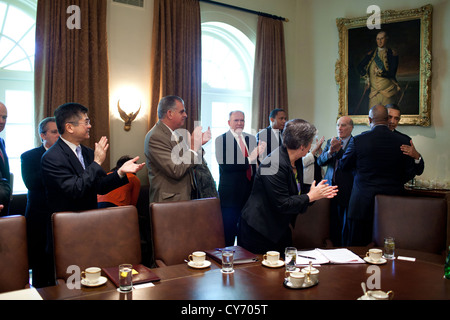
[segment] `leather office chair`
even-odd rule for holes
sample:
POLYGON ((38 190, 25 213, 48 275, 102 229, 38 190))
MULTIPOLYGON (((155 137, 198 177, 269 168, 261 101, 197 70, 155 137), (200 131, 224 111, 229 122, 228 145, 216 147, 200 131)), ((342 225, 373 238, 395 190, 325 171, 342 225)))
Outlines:
POLYGON ((151 203, 150 209, 154 247, 154 252, 156 263, 159 267, 166 265, 171 265, 183 263, 190 253, 197 251, 203 251, 211 249, 220 248, 225 246, 224 234, 222 216, 220 206, 220 200, 216 198, 187 201, 160 203, 151 203))
POLYGON ((26 220, 24 216, 8 216, 0 218, 0 292, 4 292, 20 290, 29 287, 29 271, 27 245, 26 220))
POLYGON ((446 250, 447 226, 447 205, 445 199, 440 198, 422 197, 396 196, 376 195, 375 200, 373 236, 373 241, 375 246, 384 247, 384 237, 391 236, 395 238, 395 244, 397 248, 421 251, 434 254, 443 255, 446 250))
POLYGON ((330 236, 330 199, 325 198, 317 201, 311 206, 304 213, 297 215, 295 227, 292 231, 293 246, 299 249, 309 249, 331 247, 332 244, 329 238, 330 236))
POLYGON ((56 213, 52 215, 56 277, 58 282, 65 281, 73 273, 67 273, 67 267, 74 265, 80 267, 81 272, 88 267, 113 267, 123 263, 136 264, 141 263, 141 253, 139 227, 137 209, 133 206, 124 206, 92 210, 80 212, 66 212, 56 213))

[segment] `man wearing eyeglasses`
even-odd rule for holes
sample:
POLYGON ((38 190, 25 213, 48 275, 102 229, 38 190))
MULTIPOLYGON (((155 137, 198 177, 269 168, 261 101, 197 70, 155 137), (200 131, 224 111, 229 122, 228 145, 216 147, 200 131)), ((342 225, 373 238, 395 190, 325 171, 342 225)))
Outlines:
POLYGON ((71 211, 83 211, 97 208, 97 194, 105 194, 129 182, 125 173, 135 173, 142 169, 145 164, 135 164, 139 160, 139 156, 127 162, 113 174, 107 175, 101 166, 106 157, 109 146, 107 138, 103 136, 95 146, 95 151, 80 144, 90 137, 91 124, 88 115, 88 108, 76 103, 67 103, 57 108, 54 114, 60 138, 43 156, 41 160, 43 179, 47 194, 47 200, 52 208, 52 212, 71 211))

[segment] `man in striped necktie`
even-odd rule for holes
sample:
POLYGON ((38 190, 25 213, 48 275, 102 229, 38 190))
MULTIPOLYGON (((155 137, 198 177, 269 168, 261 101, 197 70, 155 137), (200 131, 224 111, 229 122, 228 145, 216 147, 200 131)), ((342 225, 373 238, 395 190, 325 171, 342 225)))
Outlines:
POLYGON ((219 165, 220 178, 218 191, 221 202, 221 208, 223 217, 226 245, 231 246, 235 243, 241 211, 249 196, 253 185, 253 176, 257 167, 256 162, 258 155, 265 151, 266 143, 262 142, 260 146, 257 145, 255 136, 243 132, 245 124, 245 114, 241 111, 234 111, 230 113, 228 124, 231 130, 216 138, 216 158, 219 165))

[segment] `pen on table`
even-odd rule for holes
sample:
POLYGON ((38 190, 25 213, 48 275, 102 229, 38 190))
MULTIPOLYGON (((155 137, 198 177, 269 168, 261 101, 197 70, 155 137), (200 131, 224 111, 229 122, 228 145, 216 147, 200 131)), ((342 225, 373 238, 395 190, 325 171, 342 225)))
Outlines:
POLYGON ((300 257, 308 259, 316 260, 316 258, 308 256, 302 255, 297 255, 300 257))

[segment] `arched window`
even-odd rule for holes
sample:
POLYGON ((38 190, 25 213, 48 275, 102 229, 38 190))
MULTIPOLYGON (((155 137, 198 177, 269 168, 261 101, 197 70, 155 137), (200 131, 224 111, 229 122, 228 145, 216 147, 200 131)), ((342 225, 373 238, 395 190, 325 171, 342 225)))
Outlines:
POLYGON ((230 111, 239 110, 245 112, 246 125, 244 131, 250 133, 251 131, 253 74, 255 45, 244 33, 232 26, 221 22, 207 22, 202 24, 202 89, 201 122, 204 130, 210 126, 212 133, 212 141, 205 146, 205 157, 213 176, 218 184, 219 178, 218 165, 215 156, 215 138, 229 130, 228 121, 230 111))
POLYGON ((8 110, 8 115, 6 127, 0 134, 5 140, 7 153, 9 158, 10 170, 14 177, 14 193, 26 193, 27 191, 22 179, 20 157, 22 153, 34 147, 35 132, 34 119, 34 63, 35 41, 35 25, 37 0, 0 0, 0 101, 4 102, 8 110))

